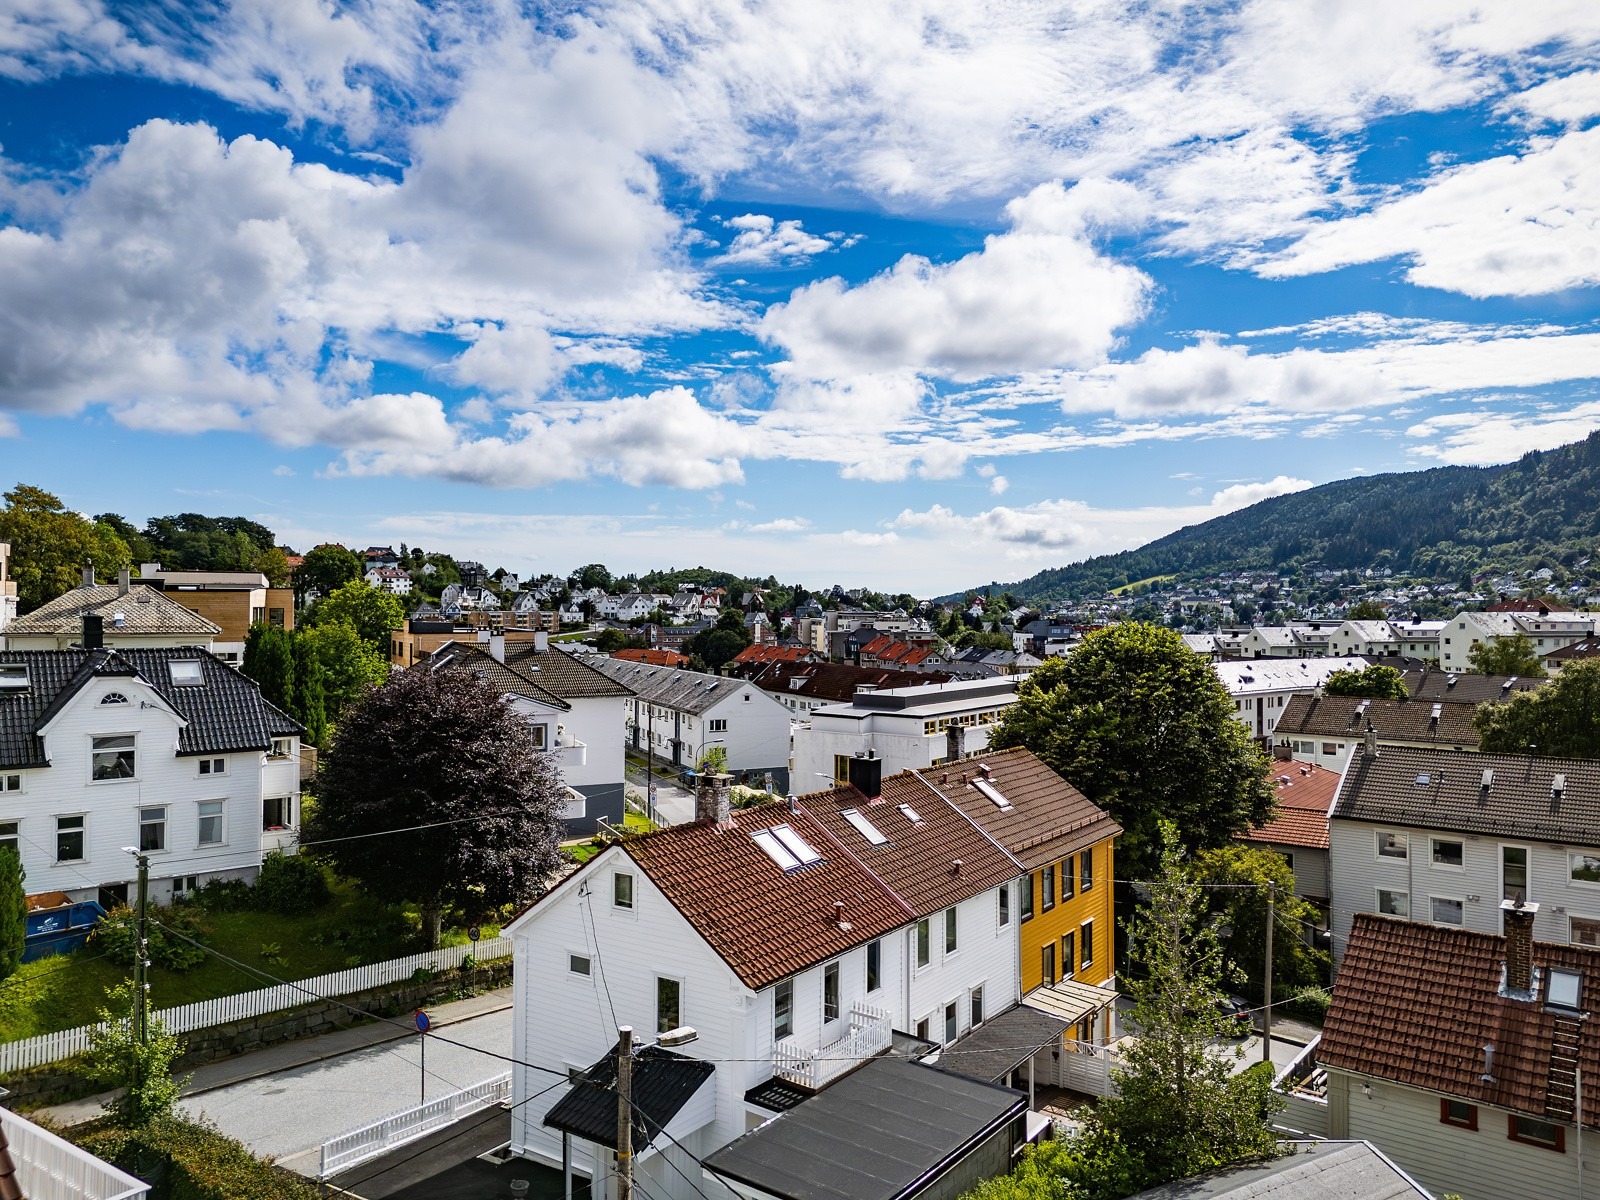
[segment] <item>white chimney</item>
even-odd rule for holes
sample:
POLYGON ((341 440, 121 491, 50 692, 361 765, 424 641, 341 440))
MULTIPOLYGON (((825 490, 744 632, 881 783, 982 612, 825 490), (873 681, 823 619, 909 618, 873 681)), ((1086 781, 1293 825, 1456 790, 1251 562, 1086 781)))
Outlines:
POLYGON ((505 659, 505 637, 503 633, 492 634, 488 639, 488 650, 490 654, 497 662, 504 663, 505 659))
POLYGON ((119 571, 118 582, 118 595, 127 595, 130 589, 131 581, 131 572, 129 568, 124 568, 119 571))
POLYGON ((536 631, 534 637, 534 648, 536 653, 546 653, 549 649, 549 634, 545 631, 536 631))

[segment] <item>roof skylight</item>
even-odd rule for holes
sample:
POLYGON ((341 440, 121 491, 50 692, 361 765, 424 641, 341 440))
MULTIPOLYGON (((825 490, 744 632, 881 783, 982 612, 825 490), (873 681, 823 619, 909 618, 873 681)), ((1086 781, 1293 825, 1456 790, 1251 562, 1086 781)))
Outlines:
POLYGON ((971 785, 1003 811, 1009 811, 1012 807, 1010 801, 987 779, 979 778, 973 780, 971 785))
POLYGON ((203 683, 201 664, 198 660, 174 660, 169 663, 169 671, 172 683, 176 686, 197 686, 203 683))
POLYGON ((914 824, 921 824, 923 819, 907 804, 901 804, 896 807, 904 815, 914 824))
POLYGON ((780 825, 772 828, 772 835, 804 866, 821 860, 821 855, 788 825, 780 825))
POLYGON ((886 836, 874 826, 870 820, 856 809, 848 809, 842 811, 841 815, 872 845, 884 845, 888 840, 886 836))
POLYGON ((800 866, 800 861, 781 844, 770 830, 763 830, 752 834, 752 840, 784 871, 794 870, 800 866))
POLYGON ((27 666, 23 664, 0 664, 0 691, 16 691, 25 690, 30 687, 30 680, 27 666))

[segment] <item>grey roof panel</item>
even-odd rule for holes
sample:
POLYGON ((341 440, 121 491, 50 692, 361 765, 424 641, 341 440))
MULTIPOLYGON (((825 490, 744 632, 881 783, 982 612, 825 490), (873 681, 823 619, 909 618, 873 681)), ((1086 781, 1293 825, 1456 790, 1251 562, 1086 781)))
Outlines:
POLYGON ((1175 1182, 1135 1194, 1130 1200, 1307 1200, 1314 1197, 1342 1200, 1432 1200, 1431 1195, 1368 1142, 1361 1141, 1293 1142, 1293 1152, 1265 1163, 1253 1163, 1175 1182))
POLYGON ((84 613, 98 614, 103 618, 107 632, 119 635, 182 635, 210 639, 221 634, 220 627, 152 587, 135 583, 125 595, 115 583, 76 588, 13 620, 7 627, 7 636, 59 636, 80 634, 84 613), (114 615, 120 612, 126 619, 121 626, 114 626, 114 615))
POLYGON ((1023 1062, 1029 1059, 1040 1049, 1055 1044, 1069 1025, 1065 1020, 1030 1007, 1017 1005, 994 1017, 960 1037, 941 1051, 938 1064, 952 1071, 989 1082, 1000 1082, 1023 1062))
POLYGON ((594 667, 633 693, 655 704, 695 714, 703 713, 742 688, 754 687, 745 680, 626 660, 598 658, 594 667))
MULTIPOLYGON (((667 1126, 695 1093, 714 1074, 715 1065, 654 1046, 647 1046, 634 1054, 632 1084, 634 1151, 641 1150, 667 1126)), ((616 1087, 618 1048, 615 1044, 606 1056, 586 1071, 545 1115, 543 1124, 614 1150, 617 1144, 618 1098, 616 1087)))

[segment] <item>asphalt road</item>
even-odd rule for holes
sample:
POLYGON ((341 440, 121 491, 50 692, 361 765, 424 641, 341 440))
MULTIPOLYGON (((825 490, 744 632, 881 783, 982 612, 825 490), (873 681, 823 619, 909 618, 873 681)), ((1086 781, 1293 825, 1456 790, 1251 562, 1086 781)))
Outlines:
MULTIPOLYGON (((419 1038, 411 1037, 346 1053, 338 1057, 211 1090, 185 1099, 180 1107, 192 1116, 204 1115, 225 1132, 245 1142, 256 1154, 276 1156, 282 1165, 313 1177, 318 1171, 320 1146, 325 1140, 420 1102, 423 1076, 419 1062, 419 1038)), ((512 1011, 508 1009, 446 1026, 438 1035, 476 1049, 451 1046, 431 1036, 426 1051, 426 1094, 430 1098, 481 1082, 509 1069, 509 1064, 476 1050, 512 1054, 512 1011)))

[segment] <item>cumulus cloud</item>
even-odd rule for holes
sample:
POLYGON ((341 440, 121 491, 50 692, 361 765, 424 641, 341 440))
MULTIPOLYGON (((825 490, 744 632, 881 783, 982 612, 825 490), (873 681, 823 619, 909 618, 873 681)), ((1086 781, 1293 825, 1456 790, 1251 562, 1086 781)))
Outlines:
POLYGON ((1098 181, 1070 187, 1045 183, 1006 206, 1007 232, 986 237, 984 249, 945 265, 906 255, 890 270, 852 288, 836 277, 810 283, 767 311, 758 325, 759 336, 790 354, 784 370, 805 379, 843 379, 855 374, 911 371, 965 381, 1048 366, 1088 366, 1106 357, 1119 331, 1142 316, 1152 283, 1141 271, 1102 255, 1090 241, 1093 228, 1120 223, 1140 210, 1138 196, 1128 186, 1098 181))
POLYGON ((1481 465, 1508 461, 1530 451, 1552 449, 1584 438, 1600 426, 1600 402, 1591 401, 1566 408, 1547 407, 1525 412, 1484 411, 1442 414, 1408 429, 1407 436, 1436 439, 1411 448, 1413 456, 1451 464, 1481 465))
POLYGON ((727 250, 714 261, 721 265, 767 266, 776 265, 798 265, 832 248, 834 243, 829 238, 804 231, 801 220, 793 219, 778 222, 769 215, 749 213, 727 220, 725 224, 737 231, 727 250))
POLYGON ((812 527, 812 521, 803 517, 793 517, 791 518, 778 518, 771 521, 738 526, 743 531, 751 533, 796 533, 806 531, 812 527))

